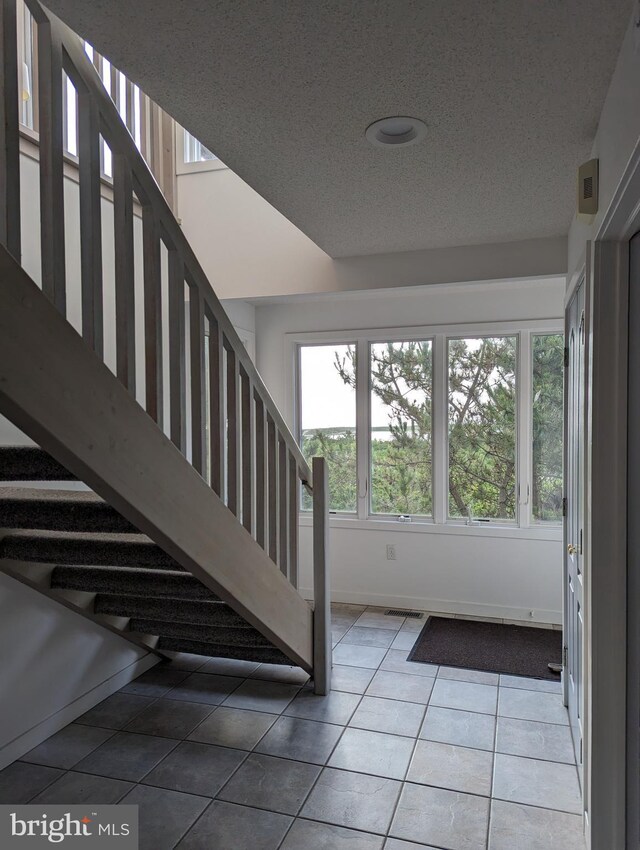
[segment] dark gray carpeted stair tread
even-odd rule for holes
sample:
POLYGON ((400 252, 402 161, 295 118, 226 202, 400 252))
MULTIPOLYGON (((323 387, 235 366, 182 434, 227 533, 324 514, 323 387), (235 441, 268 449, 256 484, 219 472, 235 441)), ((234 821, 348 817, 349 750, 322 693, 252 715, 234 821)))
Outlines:
MULTIPOLYGON (((55 564, 50 577, 50 588, 95 593, 94 612, 98 614, 128 617, 130 633, 159 635, 157 649, 291 666, 291 660, 191 574, 183 570, 176 562, 96 494, 87 491, 38 489, 0 486, 0 528, 10 529, 0 544, 0 559, 55 564)), ((31 447, 0 447, 0 481, 39 481, 74 480, 71 476, 44 451, 31 447)))
POLYGON ((173 597, 179 599, 216 599, 217 597, 190 573, 146 568, 75 566, 56 566, 51 573, 51 587, 57 589, 81 590, 89 592, 134 595, 141 595, 147 597, 173 597))
POLYGON ((148 567, 178 571, 182 569, 175 561, 146 536, 141 534, 128 534, 21 530, 9 532, 0 543, 0 557, 15 560, 68 565, 148 567))
POLYGON ((166 637, 194 640, 209 643, 223 644, 229 646, 271 648, 271 642, 248 624, 240 628, 182 623, 173 623, 160 620, 132 618, 129 623, 129 630, 145 634, 159 635, 166 637))
POLYGON ((130 533, 138 533, 137 529, 103 500, 94 493, 85 491, 68 491, 10 487, 12 488, 0 488, 0 527, 19 529, 130 533))
POLYGON ((68 471, 45 451, 35 446, 2 446, 0 450, 0 481, 66 481, 75 480, 75 476, 68 471))
POLYGON ((275 647, 265 648, 236 647, 219 644, 206 643, 178 638, 160 637, 156 648, 163 650, 189 653, 211 657, 231 658, 235 659, 292 666, 292 661, 287 656, 275 647))
POLYGON ((165 598, 149 598, 141 596, 119 595, 104 593, 99 593, 94 601, 94 609, 96 613, 143 619, 153 619, 158 621, 216 626, 242 627, 247 625, 245 620, 225 603, 218 600, 209 600, 165 598))

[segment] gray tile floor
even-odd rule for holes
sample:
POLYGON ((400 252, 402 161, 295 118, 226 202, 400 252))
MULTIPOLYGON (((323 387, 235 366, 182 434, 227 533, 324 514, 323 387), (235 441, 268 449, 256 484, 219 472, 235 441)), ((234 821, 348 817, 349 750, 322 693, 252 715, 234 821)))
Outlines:
POLYGON ((131 803, 140 805, 142 850, 391 850, 583 850, 581 803, 568 723, 557 684, 408 662, 405 658, 424 622, 384 616, 382 610, 338 604, 334 608, 334 689, 329 697, 315 697, 302 670, 178 654, 171 664, 153 668, 0 773, 0 802, 131 803))

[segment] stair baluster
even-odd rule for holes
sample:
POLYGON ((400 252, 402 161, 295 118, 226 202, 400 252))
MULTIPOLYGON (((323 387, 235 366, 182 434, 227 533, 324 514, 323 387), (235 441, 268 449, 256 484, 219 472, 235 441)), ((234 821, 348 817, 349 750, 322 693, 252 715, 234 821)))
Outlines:
POLYGON ((264 403, 254 389, 255 412, 256 452, 255 458, 256 468, 255 486, 256 490, 256 527, 255 532, 257 542, 263 549, 267 550, 267 507, 268 503, 267 482, 267 444, 265 410, 264 403))
POLYGON ((223 500, 225 495, 224 480, 225 458, 225 441, 224 382, 224 361, 223 336, 219 324, 212 314, 208 311, 209 327, 209 406, 210 432, 209 436, 210 448, 210 478, 211 486, 216 494, 223 500))
POLYGON ((144 294, 144 327, 146 411, 158 425, 162 427, 163 411, 163 346, 161 328, 162 315, 161 310, 161 277, 160 242, 155 212, 150 204, 143 202, 142 212, 143 232, 144 294))
POLYGON ((242 521, 246 530, 251 534, 253 530, 253 502, 254 498, 253 485, 255 476, 254 467, 254 447, 257 438, 256 427, 254 393, 251 380, 245 369, 241 367, 240 371, 241 391, 242 443, 242 521))
MULTIPOLYGON (((102 233, 101 228, 102 216, 101 205, 100 138, 99 115, 95 104, 86 88, 74 73, 73 66, 69 65, 67 72, 78 93, 78 134, 80 201, 80 230, 82 309, 82 334, 88 345, 102 358, 104 353, 102 233)), ((124 287, 130 288, 130 279, 125 283, 116 271, 116 293, 124 287)), ((118 216, 124 215, 123 200, 119 193, 116 209, 118 216)))
POLYGON ((128 388, 132 395, 136 398, 136 346, 134 289, 131 283, 135 278, 134 249, 133 184, 130 168, 125 156, 117 152, 113 157, 114 215, 115 294, 116 338, 116 350, 117 354, 116 373, 121 382, 128 388))
POLYGON ((205 477, 205 468, 206 450, 205 439, 206 433, 205 429, 206 413, 205 407, 206 393, 205 379, 206 375, 205 348, 204 302, 201 293, 194 284, 190 282, 189 289, 190 379, 191 395, 191 462, 196 470, 205 477))

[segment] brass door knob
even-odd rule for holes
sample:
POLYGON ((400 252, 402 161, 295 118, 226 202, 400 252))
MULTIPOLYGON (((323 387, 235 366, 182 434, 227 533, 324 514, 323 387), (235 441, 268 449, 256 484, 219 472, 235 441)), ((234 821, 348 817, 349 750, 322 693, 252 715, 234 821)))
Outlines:
POLYGON ((570 555, 575 555, 577 552, 577 546, 573 544, 569 544, 567 547, 567 550, 570 555))

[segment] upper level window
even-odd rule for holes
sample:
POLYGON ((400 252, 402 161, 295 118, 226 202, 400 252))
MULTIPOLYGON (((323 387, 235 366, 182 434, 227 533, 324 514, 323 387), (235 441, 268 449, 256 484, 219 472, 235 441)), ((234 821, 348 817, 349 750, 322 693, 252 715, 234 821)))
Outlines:
POLYGON ((35 41, 35 26, 32 15, 24 3, 16 3, 18 38, 18 62, 20 123, 31 130, 35 130, 34 97, 35 41))
POLYGON ((449 403, 449 516, 454 517, 468 517, 514 520, 517 514, 516 493, 516 336, 450 339, 448 343, 449 403))
MULTIPOLYGON (((175 203, 174 185, 176 172, 174 122, 136 86, 88 43, 84 41, 84 49, 106 90, 110 95, 122 120, 126 125, 142 155, 153 173, 169 204, 173 207, 175 203)), ((32 15, 23 1, 16 2, 17 28, 19 123, 32 142, 36 142, 39 129, 38 101, 37 46, 36 28, 32 15)), ((76 159, 79 154, 78 136, 79 122, 78 94, 71 80, 63 73, 62 99, 63 121, 63 150, 68 159, 76 159)), ((106 139, 99 135, 101 177, 111 180, 113 175, 113 156, 106 139)))
POLYGON ((190 133, 185 129, 183 130, 184 136, 183 144, 184 158, 184 163, 189 163, 206 162, 215 160, 218 158, 210 151, 190 133))
POLYGON ((207 148, 194 136, 184 128, 176 123, 176 170, 178 174, 186 174, 227 169, 226 167, 215 154, 207 148))
POLYGON ((373 514, 412 515, 432 515, 432 345, 431 341, 395 341, 370 345, 371 394, 370 403, 371 416, 370 449, 371 480, 370 509, 373 514))
MULTIPOLYGON (((356 435, 356 403, 355 380, 356 348, 350 344, 301 346, 299 354, 301 406, 300 440, 303 453, 309 462, 313 456, 327 457, 329 473, 330 511, 355 513, 357 508, 356 435)), ((310 499, 304 490, 303 499, 303 509, 310 509, 310 499)))

